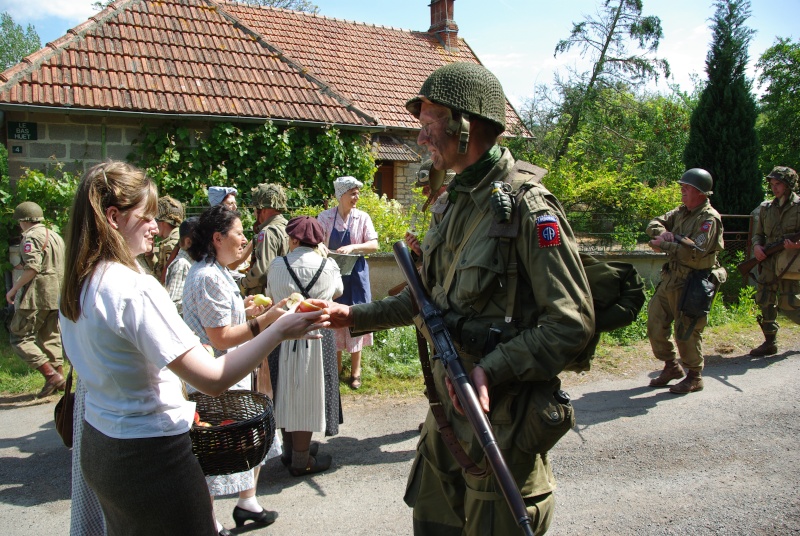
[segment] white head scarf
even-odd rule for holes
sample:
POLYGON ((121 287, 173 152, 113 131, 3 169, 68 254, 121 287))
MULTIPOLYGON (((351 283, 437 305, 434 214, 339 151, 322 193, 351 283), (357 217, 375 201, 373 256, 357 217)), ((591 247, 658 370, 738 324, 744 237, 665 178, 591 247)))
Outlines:
POLYGON ((354 188, 359 188, 359 189, 363 187, 363 183, 351 176, 345 176, 337 178, 334 182, 335 196, 338 201, 345 193, 354 188))

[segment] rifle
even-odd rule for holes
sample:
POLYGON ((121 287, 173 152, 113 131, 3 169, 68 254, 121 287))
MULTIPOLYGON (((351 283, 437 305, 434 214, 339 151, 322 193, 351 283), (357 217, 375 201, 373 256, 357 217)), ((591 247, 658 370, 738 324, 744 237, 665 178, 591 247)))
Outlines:
POLYGON ((533 536, 532 521, 527 512, 525 504, 500 450, 488 419, 481 409, 476 392, 471 383, 445 324, 443 314, 430 299, 421 282, 417 270, 404 241, 397 241, 393 246, 396 259, 405 278, 412 296, 418 306, 420 313, 414 320, 417 327, 434 349, 434 359, 440 359, 467 418, 484 451, 486 457, 512 513, 523 532, 527 535, 533 536))
POLYGON ((686 247, 695 249, 700 252, 705 253, 705 251, 701 248, 691 239, 685 236, 674 233, 673 234, 675 242, 686 247))
MULTIPOLYGON (((781 239, 775 242, 766 245, 764 249, 764 254, 768 257, 785 249, 785 240, 790 240, 794 242, 800 239, 800 232, 798 232, 781 239)), ((749 259, 738 264, 737 268, 745 279, 747 278, 752 269, 762 262, 755 257, 749 259)))

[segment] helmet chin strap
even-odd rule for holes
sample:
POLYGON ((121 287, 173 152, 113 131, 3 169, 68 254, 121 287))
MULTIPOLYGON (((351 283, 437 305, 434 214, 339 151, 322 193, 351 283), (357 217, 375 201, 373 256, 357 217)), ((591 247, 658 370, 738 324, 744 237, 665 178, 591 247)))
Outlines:
POLYGON ((446 132, 449 135, 459 135, 458 154, 466 154, 469 141, 470 121, 468 115, 462 113, 460 121, 449 117, 446 132))

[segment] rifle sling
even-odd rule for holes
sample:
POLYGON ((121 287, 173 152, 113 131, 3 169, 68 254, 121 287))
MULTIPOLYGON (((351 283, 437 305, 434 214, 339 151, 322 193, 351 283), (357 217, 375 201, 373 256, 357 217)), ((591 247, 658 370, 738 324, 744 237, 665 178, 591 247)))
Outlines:
POLYGON ((491 474, 490 465, 483 469, 477 466, 464 450, 456 437, 451 425, 446 416, 441 402, 438 397, 435 384, 433 379, 427 341, 417 328, 416 334, 420 360, 429 404, 437 424, 437 428, 450 452, 465 472, 477 478, 485 478, 491 474))

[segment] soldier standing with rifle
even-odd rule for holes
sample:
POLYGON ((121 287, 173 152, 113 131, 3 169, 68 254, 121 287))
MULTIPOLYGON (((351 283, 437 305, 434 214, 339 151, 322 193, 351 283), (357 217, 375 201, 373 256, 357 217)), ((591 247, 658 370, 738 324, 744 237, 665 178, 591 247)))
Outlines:
POLYGON ((777 334, 779 327, 777 317, 779 309, 796 323, 800 323, 800 274, 796 267, 800 264, 797 260, 800 243, 794 242, 786 237, 800 232, 800 196, 793 191, 797 183, 798 176, 795 170, 784 166, 777 166, 768 174, 767 179, 775 199, 761 204, 755 231, 752 240, 754 255, 760 264, 757 280, 757 290, 756 301, 760 306, 761 314, 756 318, 766 339, 762 344, 751 350, 750 355, 757 356, 769 356, 777 353, 777 334), (766 251, 771 245, 783 244, 784 250, 768 256, 766 251))
POLYGON ((723 250, 723 229, 719 213, 712 207, 708 199, 712 192, 713 179, 705 169, 691 168, 680 177, 682 205, 664 215, 657 217, 649 223, 646 232, 652 239, 649 244, 654 250, 666 252, 669 260, 662 269, 660 282, 648 306, 647 332, 655 357, 665 363, 662 372, 649 383, 650 387, 666 387, 672 379, 687 378, 669 388, 671 393, 684 394, 704 389, 701 374, 703 369, 702 332, 707 323, 707 316, 687 318, 680 307, 686 292, 694 290, 686 284, 695 271, 710 271, 717 286, 726 280, 726 271, 719 263, 717 257, 718 252, 723 250), (676 358, 675 346, 669 338, 675 322, 675 339, 679 354, 687 373, 676 358))
MULTIPOLYGON (((405 107, 422 123, 417 142, 431 153, 434 169, 457 172, 449 187, 449 203, 440 222, 434 221, 423 242, 422 284, 438 309, 478 396, 481 409, 488 414, 497 442, 519 488, 536 535, 545 533, 553 519, 555 481, 545 445, 537 444, 538 400, 555 398, 559 384, 557 376, 585 346, 594 331, 594 316, 589 285, 578 254, 576 241, 559 203, 540 183, 530 185, 515 208, 520 232, 512 241, 490 233, 496 218, 491 199, 494 182, 509 178, 516 162, 508 150, 497 145, 497 137, 505 130, 506 100, 498 79, 484 67, 469 63, 453 63, 435 70, 405 107)), ((444 441, 448 434, 480 468, 488 465, 480 444, 454 396, 440 355, 430 362, 434 396, 438 396, 447 423, 441 423, 430 410, 422 430, 404 499, 413 509, 415 535, 452 536, 521 533, 493 475, 481 477, 466 472, 444 441)), ((356 333, 411 324, 415 316, 410 289, 377 302, 352 306, 329 304, 333 327, 351 327, 356 333)))

